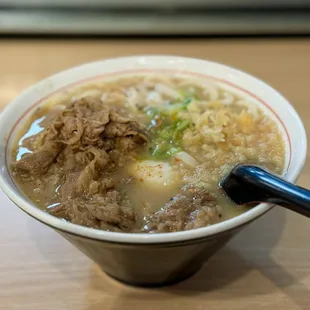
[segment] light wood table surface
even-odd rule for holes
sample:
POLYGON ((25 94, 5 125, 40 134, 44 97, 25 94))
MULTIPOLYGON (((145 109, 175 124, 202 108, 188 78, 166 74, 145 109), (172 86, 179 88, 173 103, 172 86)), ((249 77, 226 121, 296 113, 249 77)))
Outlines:
MULTIPOLYGON (((67 309, 82 310, 152 310, 167 309, 171 310, 244 309, 310 309, 310 222, 305 218, 277 207, 243 231, 221 251, 211 259, 204 269, 187 281, 168 288, 150 290, 133 288, 122 285, 110 279, 101 272, 98 267, 66 241, 51 230, 27 216, 0 194, 0 310, 63 310, 67 309)), ((0 41, 0 107, 4 107, 12 99, 28 86, 53 73, 81 63, 109 57, 138 54, 176 54, 207 59, 228 64, 248 72, 266 81, 285 95, 292 103, 300 114, 310 137, 310 39, 288 40, 243 40, 160 40, 150 41, 146 40, 134 41, 128 40, 86 41, 20 41, 8 40, 0 41)), ((307 162, 299 183, 304 186, 310 188, 310 161, 307 162)))

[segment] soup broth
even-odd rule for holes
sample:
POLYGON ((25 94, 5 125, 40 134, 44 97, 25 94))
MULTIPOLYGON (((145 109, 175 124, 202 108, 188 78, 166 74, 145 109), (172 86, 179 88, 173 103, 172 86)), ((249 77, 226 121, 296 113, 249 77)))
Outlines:
POLYGON ((198 228, 226 220, 246 211, 247 207, 234 205, 218 188, 219 181, 238 163, 249 163, 261 165, 280 175, 283 171, 285 159, 285 144, 275 121, 254 103, 210 80, 156 73, 152 75, 141 74, 87 83, 81 86, 72 88, 51 97, 42 105, 34 111, 20 133, 12 151, 12 176, 22 191, 34 204, 53 215, 80 225, 111 231, 130 232, 171 232, 198 228))

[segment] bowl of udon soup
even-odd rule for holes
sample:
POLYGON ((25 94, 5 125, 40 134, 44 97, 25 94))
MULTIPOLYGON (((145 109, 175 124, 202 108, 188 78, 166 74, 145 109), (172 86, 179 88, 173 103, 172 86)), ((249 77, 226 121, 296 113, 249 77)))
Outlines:
POLYGON ((37 220, 55 230, 100 266, 105 273, 118 280, 133 285, 154 286, 171 284, 191 276, 237 232, 273 207, 268 204, 261 204, 251 207, 234 205, 219 187, 219 182, 238 163, 250 163, 265 167, 291 181, 295 181, 305 161, 306 149, 306 135, 302 122, 291 105, 279 93, 263 82, 245 73, 223 65, 202 60, 168 56, 138 56, 99 61, 70 69, 43 80, 27 90, 9 104, 1 114, 0 139, 4 151, 0 155, 0 184, 6 195, 21 209, 37 220))

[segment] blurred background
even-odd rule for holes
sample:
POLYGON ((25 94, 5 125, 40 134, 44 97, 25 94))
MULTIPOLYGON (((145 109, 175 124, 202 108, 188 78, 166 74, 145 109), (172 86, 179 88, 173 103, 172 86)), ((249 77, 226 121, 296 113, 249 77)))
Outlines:
POLYGON ((180 35, 217 35, 282 34, 310 34, 310 0, 304 0, 84 0, 0 0, 0 33, 7 35, 33 34, 106 35, 148 35, 152 34, 161 35, 165 34, 180 35))

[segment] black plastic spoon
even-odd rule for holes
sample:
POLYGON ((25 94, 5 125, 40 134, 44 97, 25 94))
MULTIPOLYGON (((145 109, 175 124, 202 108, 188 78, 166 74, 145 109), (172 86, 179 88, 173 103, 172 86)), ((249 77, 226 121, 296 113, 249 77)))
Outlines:
POLYGON ((220 183, 220 186, 233 201, 237 204, 249 204, 261 202, 266 202, 276 204, 292 210, 305 216, 310 217, 310 191, 288 182, 276 175, 261 167, 252 165, 237 165, 232 170, 220 183))

